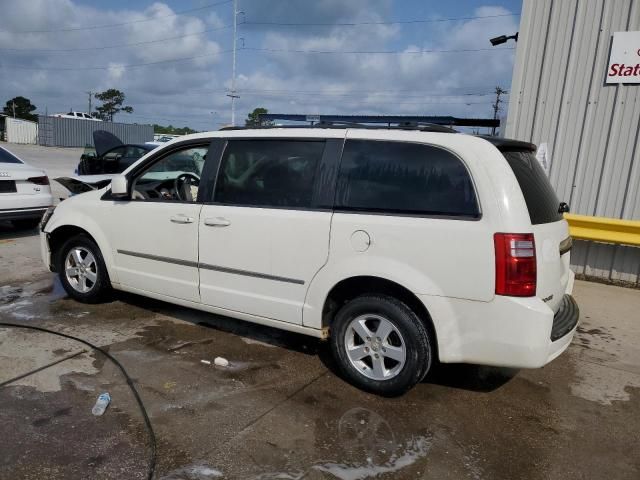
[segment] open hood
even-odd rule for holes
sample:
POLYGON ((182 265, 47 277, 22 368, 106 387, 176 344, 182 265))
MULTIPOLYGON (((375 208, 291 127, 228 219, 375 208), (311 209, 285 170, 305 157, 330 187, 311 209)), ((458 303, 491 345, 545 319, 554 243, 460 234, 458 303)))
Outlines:
POLYGON ((110 184, 112 179, 116 175, 88 175, 84 176, 60 177, 53 179, 62 185, 74 195, 102 188, 110 184))
POLYGON ((99 157, 109 150, 113 148, 124 144, 118 137, 113 134, 104 130, 97 130, 93 132, 94 144, 97 156, 99 157))

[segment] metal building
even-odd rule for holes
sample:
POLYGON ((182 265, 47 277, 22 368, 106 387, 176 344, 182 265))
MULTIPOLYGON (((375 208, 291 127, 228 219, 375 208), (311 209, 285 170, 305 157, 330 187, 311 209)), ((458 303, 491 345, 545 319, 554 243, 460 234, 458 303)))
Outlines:
MULTIPOLYGON (((570 204, 572 213, 640 221, 640 83, 608 83, 614 32, 640 31, 640 0, 524 0, 505 135, 539 144, 546 143, 550 161, 550 178, 560 198, 570 204)), ((572 252, 572 264, 577 275, 640 286, 640 248, 577 241, 572 252)), ((640 43, 625 50, 640 65, 640 43)))
POLYGON ((105 130, 114 134, 124 143, 142 143, 153 140, 154 132, 152 125, 143 125, 108 122, 99 122, 88 120, 47 116, 39 116, 38 144, 48 146, 81 147, 93 144, 93 130, 105 130))
POLYGON ((11 143, 26 144, 36 144, 38 136, 38 123, 21 119, 4 116, 5 132, 5 136, 4 140, 11 143))

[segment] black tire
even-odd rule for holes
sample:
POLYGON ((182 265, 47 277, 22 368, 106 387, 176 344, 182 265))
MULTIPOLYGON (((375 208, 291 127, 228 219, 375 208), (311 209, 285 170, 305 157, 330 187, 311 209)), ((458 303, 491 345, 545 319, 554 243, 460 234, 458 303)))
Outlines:
POLYGON ((55 265, 62 285, 69 296, 78 302, 93 304, 100 303, 109 299, 112 289, 105 264, 100 250, 93 240, 87 236, 81 234, 68 239, 56 253, 55 265), (95 260, 95 272, 96 280, 87 292, 81 292, 72 285, 67 277, 65 264, 67 256, 72 249, 80 248, 91 253, 95 260))
POLYGON ((91 174, 87 159, 82 157, 77 167, 78 175, 89 175, 91 174))
POLYGON ((36 228, 39 224, 41 220, 41 217, 37 217, 35 218, 29 218, 12 220, 12 223, 15 228, 21 230, 31 230, 36 228))
MULTIPOLYGON (((423 321, 404 303, 395 298, 384 295, 364 295, 351 300, 338 311, 332 324, 330 342, 333 356, 341 372, 348 381, 362 390, 385 396, 397 396, 407 391, 424 378, 430 369, 434 350, 431 337, 423 321), (396 328, 404 342, 405 357, 404 364, 401 368, 399 363, 395 364, 401 369, 394 376, 388 379, 380 380, 370 378, 357 369, 348 357, 345 336, 352 333, 348 332, 351 321, 363 315, 374 315, 382 317, 396 328)), ((367 369, 366 365, 362 367, 363 371, 367 369)))

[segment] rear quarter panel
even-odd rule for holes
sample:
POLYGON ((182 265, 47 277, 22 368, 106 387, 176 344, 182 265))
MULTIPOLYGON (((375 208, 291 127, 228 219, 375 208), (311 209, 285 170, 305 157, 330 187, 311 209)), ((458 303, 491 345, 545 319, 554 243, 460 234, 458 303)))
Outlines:
POLYGON ((530 231, 531 227, 518 219, 504 221, 523 212, 528 220, 526 206, 514 175, 498 150, 485 140, 469 136, 441 133, 382 131, 350 131, 347 137, 425 143, 447 149, 459 157, 471 173, 482 214, 479 220, 464 220, 386 215, 334 213, 332 221, 329 260, 310 285, 304 311, 303 324, 317 329, 322 326, 322 308, 330 290, 341 280, 360 275, 375 276, 396 282, 420 296, 428 310, 430 297, 449 297, 488 303, 495 297, 495 272, 493 234, 498 231, 530 231), (355 231, 364 231, 370 238, 369 248, 363 252, 356 251, 352 237, 355 231))

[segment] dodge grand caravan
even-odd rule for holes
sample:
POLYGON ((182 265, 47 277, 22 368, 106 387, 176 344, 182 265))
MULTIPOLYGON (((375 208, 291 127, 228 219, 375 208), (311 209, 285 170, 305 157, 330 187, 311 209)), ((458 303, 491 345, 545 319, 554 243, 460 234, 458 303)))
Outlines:
POLYGON ((568 347, 578 323, 578 308, 571 295, 574 277, 568 265, 571 240, 561 204, 534 156, 533 144, 446 132, 436 127, 412 129, 325 128, 284 128, 227 130, 180 137, 145 155, 103 189, 72 197, 47 213, 42 223, 42 259, 57 274, 70 297, 82 302, 99 302, 114 288, 234 318, 327 339, 343 375, 357 387, 384 395, 401 394, 425 377, 434 360, 526 368, 542 367, 568 347))

